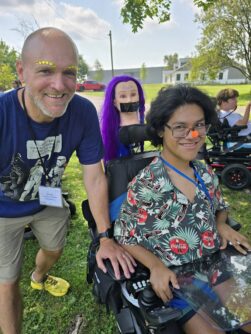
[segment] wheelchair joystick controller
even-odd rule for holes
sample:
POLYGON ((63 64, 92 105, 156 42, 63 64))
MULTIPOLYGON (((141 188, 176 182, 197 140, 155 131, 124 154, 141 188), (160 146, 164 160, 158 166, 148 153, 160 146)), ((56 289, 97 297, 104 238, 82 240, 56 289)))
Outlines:
POLYGON ((153 290, 149 285, 147 288, 146 288, 142 291, 141 302, 145 307, 149 307, 153 305, 154 302, 156 305, 156 302, 158 298, 153 290))
POLYGON ((182 313, 178 310, 174 309, 163 303, 161 299, 159 299, 153 290, 149 284, 146 288, 139 293, 138 301, 142 312, 145 319, 154 325, 158 327, 161 326, 161 327, 170 321, 173 320, 177 319, 181 314, 182 313))

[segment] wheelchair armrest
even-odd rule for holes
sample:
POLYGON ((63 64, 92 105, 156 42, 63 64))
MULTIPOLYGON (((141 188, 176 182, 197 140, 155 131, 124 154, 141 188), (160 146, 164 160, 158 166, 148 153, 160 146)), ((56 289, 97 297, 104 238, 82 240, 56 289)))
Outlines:
POLYGON ((96 223, 91 211, 89 204, 89 202, 88 200, 84 200, 83 202, 82 200, 82 212, 84 217, 88 223, 88 227, 91 228, 95 229, 96 227, 96 223))
POLYGON ((232 228, 236 231, 239 231, 241 228, 241 224, 237 221, 234 219, 230 217, 228 217, 226 223, 232 228))

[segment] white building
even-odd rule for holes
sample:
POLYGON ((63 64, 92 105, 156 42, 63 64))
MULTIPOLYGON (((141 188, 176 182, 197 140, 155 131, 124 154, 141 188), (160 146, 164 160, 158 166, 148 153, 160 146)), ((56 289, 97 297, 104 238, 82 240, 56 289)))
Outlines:
MULTIPOLYGON (((167 71, 163 70, 162 82, 167 84, 174 85, 180 83, 184 83, 188 82, 191 69, 191 65, 189 62, 190 58, 180 58, 177 65, 175 65, 173 71, 167 71)), ((225 67, 219 72, 215 80, 208 79, 204 76, 201 77, 201 80, 197 80, 196 83, 199 84, 211 83, 216 84, 236 84, 247 83, 247 79, 244 76, 239 70, 232 67, 225 67)))

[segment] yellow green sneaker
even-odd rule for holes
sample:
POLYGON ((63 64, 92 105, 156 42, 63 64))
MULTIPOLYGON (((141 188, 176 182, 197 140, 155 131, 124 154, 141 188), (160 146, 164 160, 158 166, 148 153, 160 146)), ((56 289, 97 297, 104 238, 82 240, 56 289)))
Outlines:
POLYGON ((54 296, 58 297, 63 296, 68 292, 70 285, 67 281, 61 278, 55 277, 56 276, 47 275, 45 279, 41 282, 37 282, 32 279, 31 280, 31 287, 34 289, 41 290, 45 290, 47 291, 54 296))

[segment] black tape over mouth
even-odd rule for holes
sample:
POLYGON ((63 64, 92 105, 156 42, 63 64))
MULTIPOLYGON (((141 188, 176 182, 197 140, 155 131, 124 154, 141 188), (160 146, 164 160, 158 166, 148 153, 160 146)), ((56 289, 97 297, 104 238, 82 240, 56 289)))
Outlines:
POLYGON ((137 112, 139 109, 139 102, 131 102, 129 103, 120 103, 120 111, 123 112, 137 112))

